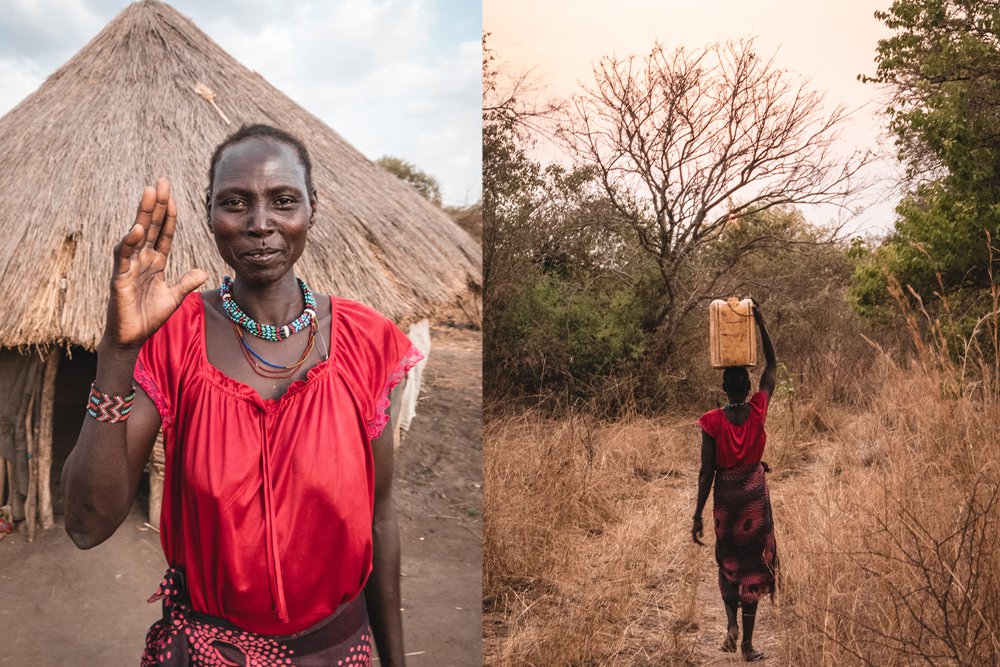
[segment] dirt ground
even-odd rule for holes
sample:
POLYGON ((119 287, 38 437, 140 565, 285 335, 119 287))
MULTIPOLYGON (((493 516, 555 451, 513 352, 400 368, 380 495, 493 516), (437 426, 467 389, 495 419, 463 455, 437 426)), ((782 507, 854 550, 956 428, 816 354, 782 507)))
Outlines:
MULTIPOLYGON (((397 454, 395 496, 402 541, 402 587, 405 645, 409 665, 461 666, 481 664, 481 536, 482 532, 481 341, 479 332, 445 326, 433 326, 432 351, 426 367, 418 412, 397 454)), ((60 516, 52 531, 40 531, 31 545, 17 532, 0 541, 0 664, 4 667, 60 667, 67 665, 137 666, 148 626, 159 617, 159 605, 145 603, 160 581, 165 566, 157 532, 146 526, 145 505, 141 497, 127 520, 110 540, 90 551, 77 551, 63 531, 60 516)))

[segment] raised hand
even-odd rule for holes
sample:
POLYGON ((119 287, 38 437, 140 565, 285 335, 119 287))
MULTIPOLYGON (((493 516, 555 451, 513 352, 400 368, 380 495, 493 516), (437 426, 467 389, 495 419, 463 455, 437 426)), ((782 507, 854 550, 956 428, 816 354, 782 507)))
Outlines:
POLYGON ((755 299, 751 299, 752 303, 752 313, 754 317, 755 321, 759 326, 763 324, 763 318, 759 303, 755 299))
POLYGON ((173 313, 189 293, 201 285, 207 278, 207 272, 198 268, 187 271, 175 285, 166 283, 164 271, 176 228, 176 203, 171 194, 169 182, 161 177, 155 187, 146 187, 142 194, 134 224, 114 248, 114 267, 112 276, 104 343, 120 349, 138 349, 173 313))

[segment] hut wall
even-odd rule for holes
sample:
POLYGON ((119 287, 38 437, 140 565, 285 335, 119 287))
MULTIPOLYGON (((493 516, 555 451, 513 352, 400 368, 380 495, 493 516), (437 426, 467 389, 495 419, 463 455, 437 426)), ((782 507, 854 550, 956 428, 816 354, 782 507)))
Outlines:
POLYGON ((31 398, 36 392, 41 380, 41 360, 37 354, 23 354, 11 349, 0 349, 0 395, 3 399, 0 403, 0 458, 9 472, 5 477, 5 487, 0 498, 0 504, 11 504, 15 520, 23 519, 25 502, 29 492, 29 474, 26 424, 31 420, 27 413, 31 405, 31 398))

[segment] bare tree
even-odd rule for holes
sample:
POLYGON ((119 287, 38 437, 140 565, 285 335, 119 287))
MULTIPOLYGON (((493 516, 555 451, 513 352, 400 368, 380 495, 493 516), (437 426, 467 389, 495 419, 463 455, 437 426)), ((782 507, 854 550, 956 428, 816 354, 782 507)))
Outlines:
MULTIPOLYGON (((603 57, 594 67, 594 84, 575 97, 559 133, 582 161, 595 167, 618 220, 634 232, 642 248, 653 256, 661 276, 661 306, 654 323, 670 342, 681 318, 707 296, 727 267, 716 267, 707 273, 691 270, 691 262, 703 246, 719 237, 731 220, 753 221, 754 215, 777 206, 811 204, 846 205, 859 186, 861 169, 873 158, 867 151, 845 158, 836 145, 848 115, 842 106, 824 113, 822 95, 809 89, 770 60, 756 55, 752 40, 722 43, 693 52, 680 49, 670 52, 658 43, 646 57, 603 57)), ((751 235, 745 244, 730 253, 728 267, 773 238, 751 235)))
POLYGON ((484 32, 482 38, 483 120, 484 126, 496 130, 511 132, 526 140, 528 134, 534 133, 545 136, 549 134, 545 124, 563 107, 559 101, 542 99, 541 91, 544 87, 539 77, 535 76, 531 70, 514 72, 500 66, 497 61, 495 52, 488 44, 490 33, 484 32))

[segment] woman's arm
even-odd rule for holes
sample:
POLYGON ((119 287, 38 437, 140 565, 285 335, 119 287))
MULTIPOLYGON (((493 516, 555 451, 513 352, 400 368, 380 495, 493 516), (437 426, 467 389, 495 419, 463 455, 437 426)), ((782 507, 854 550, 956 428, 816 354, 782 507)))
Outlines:
MULTIPOLYGON (((147 187, 143 192, 134 224, 114 249, 114 262, 104 336, 98 346, 98 365, 94 385, 101 393, 124 397, 132 391, 134 370, 140 347, 174 312, 186 295, 202 284, 208 275, 200 269, 189 270, 176 285, 167 285, 163 274, 176 226, 176 206, 167 181, 161 178, 155 188, 147 187)), ((106 423, 87 417, 74 448, 64 466, 62 476, 66 513, 65 528, 79 548, 92 548, 110 537, 128 514, 143 470, 160 427, 160 417, 151 401, 140 388, 136 388, 136 396, 127 420, 116 423, 106 423)))
POLYGON ((771 339, 768 332, 761 312, 758 304, 754 301, 753 314, 756 322, 759 328, 765 361, 765 366, 759 384, 760 389, 767 392, 769 397, 773 395, 776 384, 776 377, 777 363, 775 350, 771 339))
POLYGON ((372 529, 373 544, 372 569, 364 591, 374 637, 381 665, 388 667, 400 667, 405 665, 401 612, 399 530, 392 495, 392 486, 394 447, 393 437, 403 385, 399 384, 393 391, 391 396, 390 419, 379 436, 372 443, 375 479, 373 524, 372 529))
POLYGON ((695 543, 702 544, 700 538, 703 530, 702 515, 715 476, 715 459, 716 443, 714 439, 702 430, 701 464, 699 475, 697 500, 695 513, 693 519, 692 538, 695 543))
MULTIPOLYGON (((76 444, 63 467, 62 484, 65 497, 65 528, 76 546, 87 550, 107 540, 127 517, 160 426, 160 417, 154 405, 141 388, 136 387, 136 395, 128 420, 116 424, 102 423, 86 416, 76 444)), ((108 354, 99 350, 95 385, 105 393, 124 395, 132 390, 131 372, 135 365, 135 356, 108 354)))

